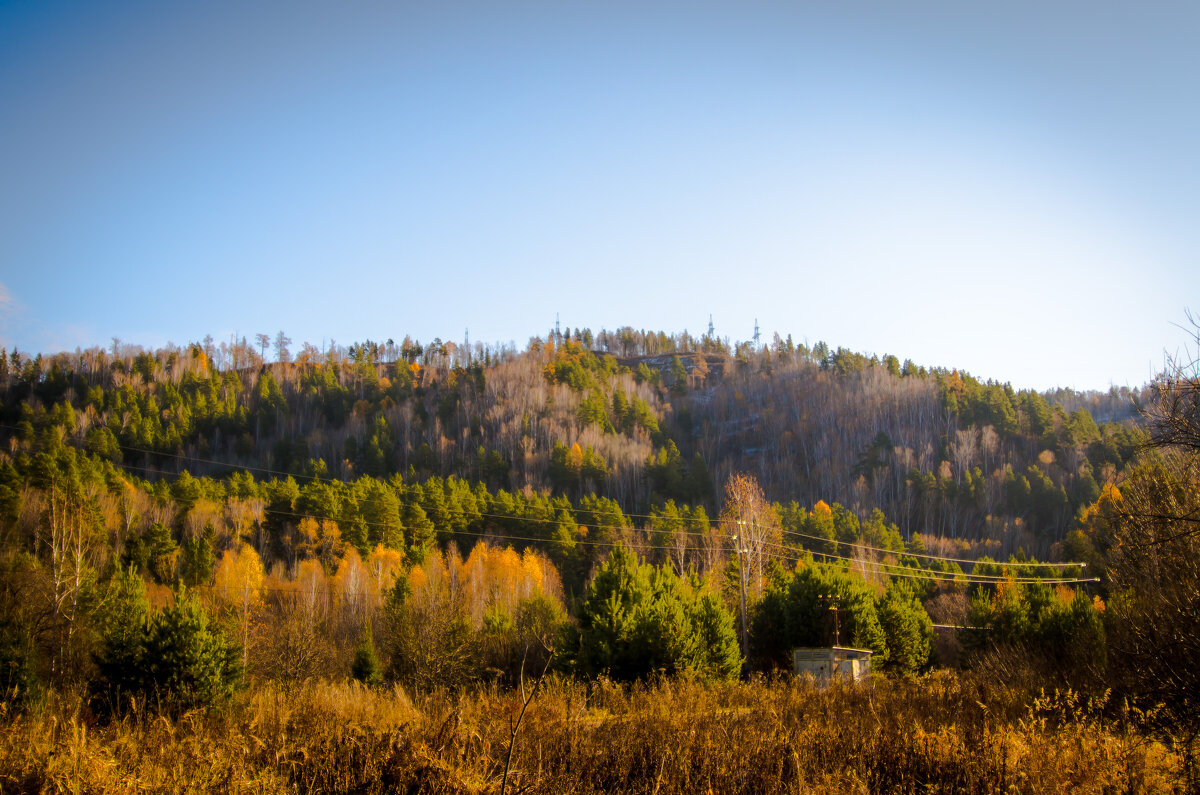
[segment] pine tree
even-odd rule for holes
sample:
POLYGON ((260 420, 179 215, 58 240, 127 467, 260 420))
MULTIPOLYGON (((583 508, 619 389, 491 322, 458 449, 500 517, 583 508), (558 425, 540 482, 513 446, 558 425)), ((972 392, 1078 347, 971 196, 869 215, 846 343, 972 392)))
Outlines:
POLYGON ((352 678, 370 687, 377 687, 382 684, 382 667, 375 647, 371 626, 369 622, 365 628, 357 643, 351 669, 352 678))
POLYGON ((93 694, 108 710, 117 711, 129 696, 140 696, 146 685, 146 658, 149 630, 150 609, 143 580, 134 567, 130 566, 120 570, 110 583, 100 610, 101 643, 96 662, 99 676, 93 686, 93 694))
POLYGON ((211 625, 207 612, 196 597, 181 589, 176 593, 174 602, 151 619, 144 661, 144 670, 149 691, 170 709, 184 711, 208 705, 227 698, 240 686, 242 677, 241 654, 238 644, 217 627, 211 625))
POLYGON ((656 673, 672 674, 689 671, 707 678, 727 678, 736 675, 742 666, 733 618, 712 594, 703 593, 698 582, 682 582, 668 566, 658 567, 640 562, 636 554, 620 546, 615 548, 589 587, 579 621, 579 669, 586 674, 603 674, 628 681, 656 673))

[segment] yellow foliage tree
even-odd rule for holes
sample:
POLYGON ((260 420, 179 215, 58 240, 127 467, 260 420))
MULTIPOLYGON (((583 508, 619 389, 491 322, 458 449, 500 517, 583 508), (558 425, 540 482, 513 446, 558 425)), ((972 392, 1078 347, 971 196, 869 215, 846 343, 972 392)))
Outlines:
POLYGON ((292 583, 296 596, 311 624, 315 624, 324 617, 329 603, 329 589, 324 567, 316 559, 307 559, 298 564, 292 583))
POLYGON ((331 579, 331 590, 340 608, 349 613, 355 621, 365 620, 367 613, 379 603, 379 596, 369 572, 355 548, 349 547, 342 558, 335 573, 331 579))
POLYGON ((187 537, 195 539, 203 536, 207 530, 211 529, 215 534, 219 542, 229 534, 225 524, 223 507, 206 498, 198 498, 185 515, 183 524, 187 537))
POLYGON ((328 568, 332 570, 343 555, 345 547, 338 524, 332 519, 317 520, 311 517, 304 517, 299 522, 296 547, 298 558, 317 558, 328 568))
POLYGON ((265 572, 259 555, 250 545, 243 543, 238 551, 226 550, 216 570, 214 579, 216 598, 237 612, 242 634, 244 665, 247 659, 250 633, 251 611, 260 602, 265 572))
POLYGON ((306 516, 300 520, 297 530, 296 540, 294 546, 298 557, 303 559, 316 557, 320 530, 319 522, 311 517, 306 516))
POLYGON ((403 574, 406 561, 403 553, 397 550, 377 545, 367 561, 367 567, 378 591, 382 595, 391 590, 399 577, 403 574))
POLYGON ((544 594, 559 598, 561 591, 561 584, 552 563, 535 550, 526 550, 522 555, 511 547, 499 548, 482 541, 474 547, 466 560, 459 563, 455 570, 457 587, 464 598, 465 605, 476 629, 482 625, 484 613, 490 609, 497 609, 514 616, 519 602, 532 596, 544 594))

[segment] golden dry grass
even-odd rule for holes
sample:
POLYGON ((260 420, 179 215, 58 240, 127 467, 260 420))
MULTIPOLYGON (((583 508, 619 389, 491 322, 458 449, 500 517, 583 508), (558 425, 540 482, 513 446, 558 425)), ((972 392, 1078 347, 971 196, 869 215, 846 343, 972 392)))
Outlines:
MULTIPOLYGON (((945 673, 914 682, 877 681, 871 686, 818 689, 802 681, 787 680, 711 685, 675 680, 624 688, 605 682, 549 681, 529 708, 516 745, 508 790, 536 793, 859 792, 1186 792, 1181 753, 1133 729, 1104 703, 1068 692, 1032 698, 986 681, 945 673)), ((520 694, 492 689, 459 695, 439 691, 412 699, 398 689, 371 691, 354 684, 311 682, 291 688, 263 684, 225 708, 170 719, 141 704, 118 722, 93 721, 76 696, 53 695, 31 713, 11 717, 0 731, 0 792, 220 792, 243 793, 342 792, 498 793, 512 724, 521 707, 520 694)))

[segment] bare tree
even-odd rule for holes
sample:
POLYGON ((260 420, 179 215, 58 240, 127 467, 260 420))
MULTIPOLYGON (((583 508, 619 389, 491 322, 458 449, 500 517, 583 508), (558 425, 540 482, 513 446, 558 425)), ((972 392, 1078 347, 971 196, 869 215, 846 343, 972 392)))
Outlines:
POLYGON ((1142 407, 1151 438, 1137 465, 1118 489, 1105 490, 1092 523, 1104 560, 1110 615, 1109 647, 1116 685, 1144 706, 1160 709, 1161 714, 1189 731, 1188 753, 1193 755, 1200 731, 1200 668, 1182 661, 1200 659, 1200 326, 1190 314, 1194 347, 1183 355, 1168 358, 1167 367, 1152 386, 1150 402, 1142 407))
POLYGON ((255 338, 260 347, 260 356, 263 361, 265 361, 265 351, 270 343, 270 338, 268 334, 262 333, 257 333, 255 338))
POLYGON ((281 330, 276 335, 273 344, 276 355, 277 362, 282 363, 286 363, 291 361, 291 356, 288 346, 294 341, 281 330))
POLYGON ((978 431, 972 427, 965 430, 956 431, 954 444, 951 451, 955 464, 955 472, 956 482, 961 483, 963 474, 969 470, 976 458, 978 443, 978 431))
POLYGON ((782 534, 778 516, 772 505, 766 499, 758 483, 752 476, 740 473, 732 475, 725 483, 725 503, 720 516, 721 523, 727 535, 744 557, 747 589, 753 597, 762 592, 766 557, 772 549, 781 544, 782 534))
POLYGON ((1168 357, 1164 371, 1151 386, 1151 399, 1142 409, 1153 446, 1162 449, 1171 449, 1200 455, 1200 321, 1189 312, 1187 316, 1192 328, 1190 332, 1194 347, 1179 354, 1168 357))

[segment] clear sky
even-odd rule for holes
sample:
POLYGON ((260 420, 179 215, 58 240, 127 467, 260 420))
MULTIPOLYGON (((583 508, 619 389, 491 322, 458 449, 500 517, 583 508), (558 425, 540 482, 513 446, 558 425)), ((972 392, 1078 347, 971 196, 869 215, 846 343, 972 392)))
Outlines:
POLYGON ((749 340, 756 318, 764 331, 968 371, 1026 388, 1138 386, 1185 342, 1184 309, 1200 309, 1200 3, 1010 0, 1006 2, 542 2, 30 2, 0 4, 0 345, 47 352, 108 344, 113 336, 145 347, 282 330, 299 343, 412 337, 524 344, 562 318, 563 326, 705 331, 710 313, 720 336, 749 340))

